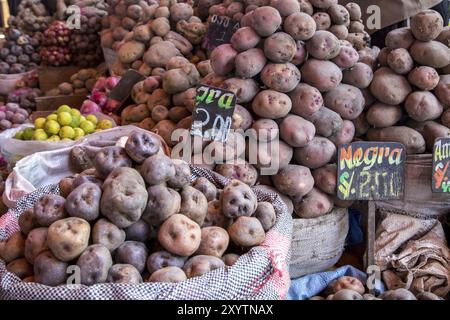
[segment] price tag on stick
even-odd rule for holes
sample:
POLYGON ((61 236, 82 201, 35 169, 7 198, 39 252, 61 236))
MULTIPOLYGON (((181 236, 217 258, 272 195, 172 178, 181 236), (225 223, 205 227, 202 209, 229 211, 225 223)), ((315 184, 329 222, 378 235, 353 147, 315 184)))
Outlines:
POLYGON ((434 145, 433 153, 432 176, 432 192, 437 193, 450 193, 450 138, 446 137, 437 138, 434 145))
POLYGON ((337 195, 340 200, 393 200, 402 198, 404 191, 404 166, 406 158, 406 150, 402 144, 393 142, 355 142, 355 143, 343 145, 338 149, 337 195))
POLYGON ((213 15, 209 23, 208 28, 207 34, 205 40, 204 47, 208 49, 208 50, 212 50, 218 46, 222 44, 230 43, 231 38, 235 31, 240 28, 240 22, 234 20, 226 16, 213 15))
POLYGON ((197 86, 196 104, 192 117, 191 135, 200 136, 207 140, 226 142, 232 123, 232 117, 234 112, 236 101, 236 96, 233 92, 217 88, 204 85, 197 86))

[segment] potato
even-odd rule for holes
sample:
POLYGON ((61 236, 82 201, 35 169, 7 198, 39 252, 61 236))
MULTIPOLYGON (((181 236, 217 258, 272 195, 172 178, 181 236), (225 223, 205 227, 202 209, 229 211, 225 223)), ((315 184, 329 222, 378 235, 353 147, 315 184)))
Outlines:
POLYGON ((312 17, 315 21, 317 28, 318 31, 325 30, 329 29, 331 26, 331 17, 325 12, 317 12, 313 14, 312 17))
POLYGON ((240 256, 236 254, 230 253, 223 256, 222 259, 224 262, 226 266, 232 266, 236 263, 240 256))
POLYGON ((336 194, 337 176, 337 168, 336 164, 329 164, 324 166, 313 171, 313 176, 316 187, 322 191, 330 195, 336 194))
POLYGON ((338 147, 343 144, 351 143, 352 142, 355 135, 355 127, 352 121, 346 120, 344 120, 341 129, 328 138, 331 141, 338 147))
POLYGON ((341 84, 334 89, 330 91, 325 95, 324 100, 325 106, 332 110, 336 112, 344 119, 353 120, 359 116, 362 112, 364 108, 364 98, 360 90, 353 86, 345 84, 341 84))
POLYGON ((181 199, 180 195, 174 190, 166 187, 162 185, 155 185, 148 188, 148 201, 147 206, 142 216, 142 219, 151 225, 159 225, 169 218, 171 216, 179 212, 180 209, 181 199))
POLYGON ((290 196, 294 196, 301 197, 309 193, 312 189, 314 185, 314 180, 312 176, 309 168, 303 166, 297 165, 289 165, 284 168, 280 169, 278 173, 271 178, 277 190, 284 194, 290 196))
POLYGON ((176 128, 176 124, 173 122, 169 120, 163 120, 159 122, 153 127, 152 132, 156 133, 157 134, 163 138, 165 143, 169 146, 173 146, 175 144, 172 140, 172 134, 173 132, 176 128))
POLYGON ((306 60, 308 56, 308 54, 306 50, 306 45, 303 41, 299 40, 296 42, 297 49, 293 59, 292 58, 291 63, 297 66, 298 66, 304 63, 306 60))
POLYGON ((168 116, 170 120, 177 123, 186 117, 190 116, 192 114, 191 113, 187 108, 179 106, 175 107, 172 107, 168 112, 168 116))
POLYGON ((235 70, 236 68, 235 75, 245 78, 250 78, 254 77, 260 73, 266 63, 266 58, 263 51, 257 48, 252 48, 238 54, 235 59, 235 70))
MULTIPOLYGON (((48 250, 47 240, 48 228, 41 227, 31 230, 27 237, 25 241, 24 250, 24 255, 29 263, 34 264, 35 259, 38 255, 44 251, 48 250)), ((22 241, 13 234, 9 241, 18 242, 13 246, 14 250, 6 251, 9 247, 5 247, 4 253, 2 253, 3 259, 7 262, 11 261, 11 257, 17 258, 23 255, 23 247, 22 249, 19 241, 22 241)))
POLYGON ((81 172, 88 169, 93 167, 93 165, 90 157, 86 148, 76 146, 71 149, 69 156, 70 158, 70 165, 73 166, 76 172, 81 172))
POLYGON ((327 12, 330 16, 333 23, 339 25, 344 25, 350 22, 350 15, 348 11, 344 6, 336 4, 335 4, 328 8, 327 12))
POLYGON ((294 152, 294 157, 299 165, 303 165, 309 168, 313 169, 321 167, 328 163, 334 159, 336 155, 336 147, 329 139, 317 136, 305 147, 301 148, 296 148, 294 152))
POLYGON ((301 12, 295 12, 288 16, 285 20, 283 26, 284 31, 290 35, 294 40, 300 40, 304 41, 308 40, 312 38, 316 31, 316 23, 313 18, 309 15, 305 13, 301 12))
POLYGON ((106 282, 111 283, 117 283, 138 284, 143 282, 142 277, 137 269, 133 266, 129 264, 115 264, 111 266, 108 272, 108 276, 107 277, 106 282))
POLYGON ((300 72, 296 66, 290 63, 280 64, 272 63, 268 63, 263 69, 261 73, 261 79, 264 84, 270 89, 275 90, 281 92, 289 92, 295 89, 299 82, 300 82, 301 76, 300 72))
POLYGON ((231 223, 232 221, 233 220, 223 215, 221 201, 219 200, 213 200, 209 202, 208 203, 208 210, 203 224, 202 227, 206 227, 215 226, 223 228, 227 228, 231 223))
POLYGON ((175 176, 171 177, 167 182, 168 186, 175 189, 181 189, 185 186, 190 185, 191 171, 188 163, 182 160, 174 159, 172 161, 174 165, 175 169, 175 176))
POLYGON ((255 211, 257 207, 257 200, 256 196, 253 192, 248 185, 238 180, 232 180, 223 190, 220 199, 222 206, 223 214, 227 217, 232 218, 236 218, 242 216, 251 216, 255 211))
POLYGON ((126 235, 125 240, 130 241, 147 242, 145 241, 149 240, 152 232, 152 227, 148 225, 145 221, 141 219, 135 223, 128 227, 124 229, 126 235))
POLYGON ((116 263, 129 264, 133 266, 141 273, 145 270, 148 253, 146 246, 143 243, 134 241, 125 241, 119 246, 115 252, 114 258, 116 263))
POLYGON ((281 140, 275 140, 267 142, 260 141, 257 145, 253 143, 253 147, 247 148, 247 157, 250 162, 254 163, 257 168, 261 169, 261 174, 263 175, 272 174, 268 172, 275 172, 280 168, 283 168, 289 164, 293 156, 293 148, 286 143, 281 140), (266 169, 270 171, 265 173, 264 171, 266 169))
POLYGON ((367 121, 366 116, 363 112, 359 117, 352 121, 354 125, 355 129, 355 137, 361 137, 365 135, 369 129, 370 127, 369 123, 367 121))
POLYGON ((296 197, 293 199, 294 205, 294 211, 300 218, 305 219, 317 218, 322 216, 332 211, 333 207, 333 201, 331 197, 325 193, 314 187, 308 194, 303 197, 296 197))
POLYGON ((158 240, 162 247, 171 253, 181 256, 190 256, 198 249, 201 239, 201 233, 200 226, 195 222, 184 215, 180 214, 173 215, 164 222, 160 228, 158 234, 158 240))
POLYGON ((72 191, 67 198, 65 202, 65 207, 69 215, 73 217, 78 217, 88 221, 92 221, 98 218, 100 211, 100 201, 102 192, 100 187, 93 183, 84 183, 72 191))
POLYGON ((335 280, 328 285, 328 291, 329 289, 332 294, 335 294, 340 291, 346 289, 352 290, 362 295, 365 293, 365 288, 363 283, 358 279, 354 277, 348 276, 343 276, 335 280))
POLYGON ((203 255, 212 256, 220 258, 224 253, 228 247, 229 241, 229 236, 226 230, 220 227, 212 226, 208 227, 201 228, 201 242, 199 247, 195 254, 198 255, 203 255))
POLYGON ((313 123, 316 129, 316 134, 326 137, 332 136, 336 134, 341 130, 343 125, 343 121, 339 114, 332 110, 325 107, 321 107, 317 112, 310 116, 305 118, 309 121, 313 123))
POLYGON ((282 19, 279 13, 276 9, 269 6, 263 6, 257 8, 253 11, 251 25, 256 32, 257 32, 259 36, 263 37, 267 37, 274 33, 281 25, 282 19))
POLYGON ((410 23, 411 27, 411 31, 415 38, 420 41, 424 41, 424 42, 433 40, 437 38, 443 29, 444 25, 443 19, 440 13, 434 10, 424 10, 412 17, 410 23))
POLYGON ((414 66, 414 62, 411 56, 408 51, 408 50, 401 48, 393 50, 388 54, 387 58, 387 62, 389 66, 392 70, 398 74, 404 75, 409 73, 413 68, 414 66))
POLYGON ((177 56, 181 56, 181 53, 172 42, 168 41, 161 41, 149 47, 149 48, 145 53, 143 57, 144 62, 151 67, 165 67, 168 61, 173 57, 177 56))
POLYGON ((44 251, 36 257, 34 264, 34 272, 35 282, 49 286, 56 286, 60 285, 65 284, 68 275, 67 273, 68 263, 59 260, 53 255, 51 251, 44 251))
POLYGON ((304 83, 300 83, 293 91, 289 93, 292 103, 292 108, 291 112, 299 116, 304 117, 309 117, 319 110, 323 105, 323 99, 321 94, 319 90, 309 85, 304 83))
POLYGON ((275 119, 282 118, 288 114, 292 107, 292 103, 288 95, 274 90, 264 90, 258 93, 252 103, 252 108, 255 113, 259 116, 264 118, 275 119))
POLYGON ((425 122, 422 135, 424 136, 428 150, 432 151, 434 146, 435 141, 437 138, 444 137, 449 137, 450 135, 450 129, 444 125, 442 125, 436 122, 432 121, 428 121, 426 122, 425 122))
POLYGON ((12 261, 6 265, 6 270, 14 274, 21 279, 23 279, 29 277, 33 275, 33 269, 32 265, 28 263, 26 259, 22 258, 21 259, 17 259, 12 261))
POLYGON ((280 135, 283 140, 293 147, 304 147, 309 144, 315 135, 315 129, 314 125, 310 122, 306 120, 301 117, 294 115, 290 115, 283 119, 280 125, 280 135))
POLYGON ((125 64, 130 63, 132 63, 142 57, 145 51, 145 44, 141 42, 133 40, 131 41, 126 42, 122 45, 121 45, 117 53, 119 59, 121 63, 125 64))
POLYGON ((181 192, 181 204, 179 212, 180 213, 185 215, 191 219, 196 222, 201 226, 203 223, 206 216, 208 207, 207 200, 203 193, 193 187, 189 186, 185 186, 181 192))
POLYGON ((308 59, 301 69, 301 73, 303 77, 303 81, 312 86, 316 88, 321 92, 327 92, 332 90, 336 88, 342 80, 342 71, 333 63, 329 61, 325 61, 314 59, 308 59))
POLYGON ((334 58, 338 56, 340 51, 340 43, 338 38, 328 31, 318 30, 311 39, 307 41, 306 46, 307 50, 311 56, 317 59, 322 60, 329 60, 334 58))
POLYGON ((376 103, 371 106, 368 110, 366 117, 369 124, 377 128, 384 128, 393 126, 401 119, 402 115, 402 109, 398 106, 394 106, 388 105, 381 103, 376 103))
POLYGON ((141 173, 146 182, 151 185, 155 185, 160 184, 167 181, 175 176, 176 172, 175 167, 171 159, 163 154, 155 154, 155 155, 148 157, 144 162, 141 168, 141 173))
POLYGON ((344 40, 348 37, 349 31, 345 25, 333 25, 327 30, 336 36, 339 40, 344 40))
POLYGON ((257 46, 261 39, 259 35, 250 27, 241 27, 233 34, 230 40, 230 43, 234 50, 241 52, 248 50, 257 46))
MULTIPOLYGON (((348 32, 351 33, 364 33, 365 29, 365 25, 360 21, 351 21, 349 26, 348 28, 348 32)), ((347 32, 347 36, 345 39, 348 37, 348 33, 347 32)), ((340 26, 344 26, 346 25, 342 25, 340 26)))
POLYGON ((416 298, 419 300, 443 300, 440 297, 430 292, 423 292, 418 294, 417 293, 416 298))
POLYGON ((192 187, 193 187, 203 193, 208 201, 211 201, 217 198, 217 189, 215 185, 211 183, 208 179, 203 177, 200 177, 196 179, 192 185, 192 187))
POLYGON ((226 90, 228 90, 236 94, 237 98, 237 103, 242 104, 252 101, 259 91, 260 90, 258 84, 252 79, 230 78, 225 80, 221 83, 220 87, 226 90))
POLYGON ((10 236, 8 240, 4 242, 0 242, 0 257, 7 263, 12 261, 23 257, 27 257, 27 250, 30 244, 30 240, 28 245, 23 235, 19 232, 15 232, 10 236))
POLYGON ((109 249, 102 245, 98 244, 94 244, 86 248, 86 249, 77 260, 77 265, 80 269, 80 274, 81 284, 87 285, 91 285, 106 282, 108 276, 108 272, 112 265, 112 258, 109 249))
POLYGON ((275 210, 273 206, 270 202, 259 202, 257 208, 255 212, 255 216, 260 222, 265 232, 269 231, 275 224, 276 220, 276 215, 275 210))
POLYGON ((412 70, 408 75, 408 81, 414 86, 415 86, 421 90, 428 91, 432 90, 439 84, 440 78, 438 72, 433 68, 425 66, 421 66, 412 70))
POLYGON ((265 240, 265 233, 263 227, 258 219, 254 217, 241 216, 228 228, 228 232, 230 237, 236 245, 243 247, 251 247, 259 245, 265 240))
POLYGON ((373 72, 371 68, 367 64, 361 63, 357 63, 352 67, 343 71, 343 83, 351 85, 360 89, 364 89, 369 87, 372 81, 373 77, 373 72))
POLYGON ((408 290, 403 288, 399 288, 399 289, 385 291, 380 297, 384 300, 417 300, 413 293, 408 290))
POLYGON ((129 136, 125 145, 125 150, 129 157, 138 163, 143 163, 145 159, 156 154, 160 150, 161 144, 160 140, 154 135, 141 130, 137 131, 133 131, 129 136))
POLYGON ((35 215, 34 212, 34 208, 29 208, 22 213, 19 218, 18 223, 21 231, 24 235, 28 235, 33 229, 39 226, 35 215))
POLYGON ((289 34, 282 32, 277 32, 265 39, 264 44, 264 53, 267 58, 273 62, 278 63, 286 63, 291 61, 294 57, 297 51, 297 45, 295 41, 289 34))
POLYGON ((425 150, 425 141, 423 137, 420 133, 415 130, 408 127, 402 126, 395 126, 391 127, 382 129, 369 129, 367 135, 368 141, 392 141, 402 143, 405 147, 408 154, 422 154, 425 150))
POLYGON ((183 268, 188 278, 191 278, 200 276, 214 270, 225 266, 224 262, 220 259, 216 257, 204 255, 197 255, 197 256, 190 258, 186 263, 183 268))
POLYGON ((229 179, 236 179, 241 181, 251 186, 257 183, 258 173, 255 167, 251 165, 248 162, 244 161, 242 163, 230 164, 217 164, 214 171, 218 173, 229 179))
POLYGON ((217 75, 221 75, 225 76, 233 71, 235 67, 235 60, 238 53, 230 44, 222 44, 214 49, 211 54, 210 58, 211 66, 214 71, 217 75))
POLYGON ((338 1, 336 0, 309 0, 310 3, 315 7, 319 9, 323 9, 325 10, 329 8, 333 5, 337 4, 338 1))
POLYGON ((363 300, 363 298, 358 292, 348 289, 343 289, 341 290, 332 296, 331 300, 363 300))
POLYGON ((360 58, 358 53, 353 47, 345 46, 341 46, 339 53, 336 57, 332 59, 333 63, 334 63, 341 68, 345 69, 352 68, 358 62, 359 58, 360 58))
POLYGON ((450 107, 450 75, 442 75, 438 84, 435 89, 435 94, 443 106, 447 108, 450 107))
POLYGON ((187 3, 176 3, 170 6, 170 17, 173 21, 177 22, 181 20, 188 20, 192 15, 193 17, 193 8, 187 3))
POLYGON ((104 218, 100 218, 94 225, 92 229, 92 240, 93 244, 98 244, 103 246, 107 248, 108 250, 113 251, 119 247, 125 240, 125 232, 104 218))
POLYGON ((117 146, 103 148, 98 152, 93 161, 94 166, 96 169, 100 177, 105 178, 115 169, 121 167, 131 167, 132 163, 131 159, 128 156, 124 148, 117 146))
POLYGON ((170 267, 165 267, 156 271, 149 277, 148 282, 162 282, 175 283, 185 281, 187 278, 185 273, 181 268, 173 266, 168 266, 170 267))
POLYGON ((235 108, 232 118, 232 129, 237 130, 241 129, 245 131, 251 127, 253 120, 252 116, 248 110, 240 105, 236 105, 235 108))
POLYGON ((274 121, 270 119, 260 119, 256 121, 255 121, 252 126, 252 133, 251 131, 252 138, 262 142, 266 142, 274 140, 278 135, 279 131, 278 124, 274 121))
POLYGON ((370 87, 371 93, 381 102, 390 105, 399 105, 405 101, 407 96, 411 93, 412 90, 410 85, 404 76, 396 74, 388 68, 383 67, 374 72, 374 77, 372 83, 370 87))
POLYGON ((114 180, 132 180, 143 187, 145 187, 145 181, 137 170, 133 168, 124 167, 120 167, 112 171, 104 182, 103 184, 103 188, 106 188, 110 186, 108 185, 114 184, 114 180))
POLYGON ((434 120, 440 117, 443 111, 443 106, 435 96, 431 93, 427 91, 416 91, 409 95, 405 102, 405 109, 408 114, 413 120, 420 121, 434 120))
POLYGON ((127 107, 122 111, 121 116, 121 123, 122 125, 126 125, 132 123, 139 122, 150 116, 150 114, 149 110, 145 104, 141 104, 137 105, 131 105, 127 107))
POLYGON ((348 11, 350 16, 350 20, 354 21, 359 20, 361 19, 362 15, 361 9, 359 5, 356 3, 350 2, 345 5, 345 7, 348 11))
POLYGON ((56 258, 59 260, 67 262, 76 258, 85 250, 88 244, 90 233, 90 226, 88 222, 80 218, 74 217, 63 219, 55 222, 48 228, 47 241, 48 246, 56 258))
POLYGON ((37 222, 39 226, 44 227, 48 227, 54 222, 61 219, 68 217, 64 207, 65 203, 65 199, 58 195, 51 194, 43 196, 40 200, 35 203, 34 208, 34 214, 37 222))
POLYGON ((70 195, 71 192, 80 186, 87 183, 93 184, 97 186, 101 187, 103 183, 103 180, 102 180, 96 176, 96 172, 94 168, 94 172, 90 173, 89 170, 91 169, 89 169, 78 175, 73 179, 72 188, 66 198, 70 195))
POLYGON ((162 78, 163 89, 170 94, 175 94, 184 91, 188 89, 193 85, 197 83, 198 79, 198 72, 194 65, 190 64, 190 65, 179 68, 171 69, 165 72, 162 78), (189 76, 195 73, 193 77, 189 76), (189 73, 185 72, 189 70, 189 73))
POLYGON ((148 257, 146 265, 147 265, 147 269, 150 274, 152 274, 158 270, 167 267, 175 267, 182 268, 185 262, 186 258, 174 255, 166 251, 157 251, 152 254, 148 257))
POLYGON ((435 41, 425 42, 415 41, 410 50, 410 52, 415 62, 425 66, 429 66, 435 68, 442 68, 448 65, 450 60, 450 48, 443 44, 439 42, 435 41))
POLYGON ((414 40, 415 40, 410 28, 406 27, 402 28, 401 28, 390 31, 387 35, 385 41, 387 47, 392 50, 402 48, 408 50, 414 42, 414 40))
POLYGON ((300 10, 300 6, 299 1, 295 0, 271 0, 270 2, 270 6, 273 7, 278 10, 278 11, 282 17, 285 17, 291 15, 292 13, 299 12, 300 10))

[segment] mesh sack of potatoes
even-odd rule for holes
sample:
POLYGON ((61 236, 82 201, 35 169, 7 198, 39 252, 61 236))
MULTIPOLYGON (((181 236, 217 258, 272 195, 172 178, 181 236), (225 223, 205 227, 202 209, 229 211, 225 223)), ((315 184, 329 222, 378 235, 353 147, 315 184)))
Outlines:
MULTIPOLYGON (((235 187, 235 182, 209 170, 192 166, 188 167, 187 181, 182 189, 170 189, 160 184, 150 184, 148 174, 152 175, 165 170, 163 163, 160 169, 148 173, 148 161, 153 157, 161 157, 173 161, 159 152, 145 159, 138 170, 150 186, 147 190, 149 199, 145 210, 131 222, 131 216, 111 216, 111 211, 122 204, 118 203, 111 207, 108 202, 115 203, 115 196, 105 202, 103 196, 108 192, 107 181, 122 178, 115 173, 122 170, 129 173, 125 178, 128 184, 138 171, 121 166, 110 172, 102 187, 104 191, 100 203, 101 212, 106 219, 97 220, 100 216, 82 219, 71 214, 69 218, 58 218, 49 226, 46 241, 50 251, 41 251, 36 256, 26 249, 21 251, 21 240, 31 242, 30 235, 37 234, 45 228, 36 208, 41 203, 45 206, 50 203, 52 208, 58 207, 59 203, 41 202, 45 197, 65 199, 58 195, 66 195, 67 201, 80 188, 90 185, 100 191, 100 187, 94 184, 95 179, 77 186, 67 195, 64 184, 60 183, 42 187, 22 198, 17 203, 15 209, 11 210, 0 218, 0 299, 228 299, 282 299, 286 296, 290 281, 287 263, 290 257, 290 246, 292 234, 292 218, 280 197, 273 193, 253 188, 247 187, 258 206, 262 203, 268 204, 274 208, 274 217, 271 227, 257 244, 249 245, 247 249, 238 248, 240 256, 234 255, 232 264, 220 259, 225 249, 218 256, 208 255, 216 262, 220 261, 219 267, 210 265, 207 271, 197 273, 188 268, 189 261, 209 256, 199 254, 203 240, 203 232, 209 222, 207 215, 203 222, 197 222, 196 218, 183 211, 184 191, 195 181, 201 178, 215 189, 224 189, 220 202, 225 203, 223 194, 228 186, 235 187), (158 242, 152 246, 148 240, 144 240, 148 250, 148 261, 146 256, 141 270, 136 266, 136 271, 139 279, 125 283, 111 274, 114 266, 122 266, 129 257, 120 258, 122 245, 136 241, 129 241, 128 234, 125 242, 115 249, 105 246, 94 240, 95 228, 100 222, 119 226, 128 233, 128 227, 138 222, 158 218, 163 209, 159 211, 147 211, 148 206, 152 204, 150 188, 164 188, 171 191, 179 190, 182 198, 180 213, 161 218, 159 223, 148 222, 149 229, 159 225, 158 242), (87 248, 88 240, 84 241, 83 253, 76 256, 60 256, 53 244, 67 243, 63 241, 51 241, 52 226, 69 219, 82 220, 87 227, 91 221, 94 225, 92 234, 87 230, 84 238, 91 240, 87 248), (203 226, 201 246, 188 254, 174 245, 170 247, 161 235, 163 227, 174 217, 186 220, 200 231, 199 225, 203 226), (149 267, 150 253, 159 253, 155 250, 165 250, 174 257, 190 259, 178 270, 186 272, 183 281, 173 282, 155 281, 155 276, 159 271, 169 268, 164 266, 156 271, 150 271, 149 267), (96 280, 90 277, 83 278, 83 267, 80 262, 85 254, 90 255, 93 247, 102 247, 110 257, 107 268, 108 278, 99 282, 95 275, 99 272, 88 271, 96 280), (60 270, 52 269, 61 275, 62 280, 40 280, 43 270, 39 271, 41 259, 51 259, 65 268, 60 270), (69 277, 64 273, 75 264, 81 268, 81 282, 67 281, 69 277), (35 225, 28 230, 24 227, 27 214, 34 211, 39 227, 35 225), (26 279, 32 272, 34 274, 33 283, 26 279), (112 265, 109 249, 112 253, 116 264, 112 265), (19 266, 21 262, 28 266, 28 270, 19 266), (11 252, 7 249, 13 243, 19 243, 13 246, 11 252), (105 210, 104 205, 109 206, 110 210, 105 210)), ((228 230, 231 240, 238 245, 230 230, 243 217, 239 217, 233 222, 230 218, 228 230)), ((178 194, 174 194, 170 202, 175 202, 178 194)), ((79 206, 76 215, 84 210, 79 206)), ((66 204, 65 212, 72 212, 66 204)), ((174 240, 169 229, 167 235, 174 240)), ((95 165, 95 170, 102 170, 107 164, 100 169, 95 165)), ((218 228, 213 221, 211 228, 218 228)), ((88 179, 93 177, 82 176, 81 179, 88 179)), ((158 166, 166 160, 160 159, 158 166)), ((55 217, 59 215, 52 209, 55 217)), ((130 260, 131 267, 136 265, 130 260)), ((172 186, 172 180, 166 180, 172 186)), ((193 234, 189 228, 187 234, 193 234)), ((90 270, 90 263, 85 265, 90 270)), ((75 240, 71 245, 77 246, 75 240)), ((184 226, 179 224, 175 229, 184 226)), ((184 241, 181 248, 187 245, 184 241)), ((136 184, 136 188, 144 186, 136 184)), ((249 236, 253 232, 249 229, 249 236)), ((98 160, 95 156, 94 163, 98 160)))

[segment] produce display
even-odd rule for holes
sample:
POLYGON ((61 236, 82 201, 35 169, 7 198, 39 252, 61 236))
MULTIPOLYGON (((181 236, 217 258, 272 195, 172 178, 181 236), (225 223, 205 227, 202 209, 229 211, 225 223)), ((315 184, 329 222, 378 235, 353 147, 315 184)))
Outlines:
POLYGON ((40 96, 41 96, 42 92, 37 88, 24 87, 11 92, 7 97, 7 102, 12 103, 16 103, 20 105, 20 107, 26 109, 29 113, 36 108, 36 98, 40 96))
POLYGON ((8 22, 9 25, 19 29, 23 31, 28 34, 33 35, 36 33, 44 32, 48 27, 52 23, 53 19, 49 14, 43 3, 39 0, 21 0, 17 8, 17 16, 11 16, 8 22))
POLYGON ((0 50, 0 74, 17 74, 26 72, 36 68, 39 64, 41 60, 37 49, 39 45, 39 41, 37 37, 31 37, 18 29, 10 28, 6 34, 6 40, 0 50))
POLYGON ((5 105, 0 105, 0 131, 6 130, 12 128, 19 126, 22 124, 27 122, 29 114, 28 111, 23 108, 21 108, 19 104, 15 103, 8 103, 5 105))
POLYGON ((50 66, 61 66, 68 65, 72 61, 72 57, 70 49, 71 30, 68 29, 64 22, 59 21, 55 21, 44 31, 42 41, 42 46, 40 52, 41 59, 44 64, 50 66))
POLYGON ((61 83, 58 87, 50 90, 45 93, 46 96, 69 95, 76 94, 74 95, 82 94, 86 95, 92 91, 96 83, 99 76, 96 69, 82 69, 70 77, 70 82, 65 82, 61 83))
POLYGON ((100 131, 112 128, 113 124, 111 120, 105 119, 100 121, 93 113, 85 116, 81 114, 79 110, 73 109, 66 105, 64 105, 59 107, 56 111, 45 118, 41 117, 36 119, 34 122, 34 127, 27 128, 16 133, 15 138, 21 140, 54 141, 52 142, 78 140, 89 134, 100 131))
POLYGON ((64 284, 67 278, 66 267, 73 262, 80 268, 81 283, 87 285, 102 283, 178 282, 202 275, 215 269, 234 264, 240 253, 260 244, 265 240, 265 233, 275 224, 276 216, 274 208, 269 202, 259 202, 249 186, 237 180, 231 181, 223 190, 219 190, 205 178, 199 178, 190 185, 191 172, 188 163, 178 160, 172 160, 160 151, 161 142, 157 136, 143 131, 134 131, 128 138, 124 148, 115 146, 102 148, 80 147, 73 148, 71 152, 72 165, 84 170, 77 175, 63 179, 60 184, 61 195, 45 195, 22 215, 19 222, 21 230, 0 245, 0 256, 8 263, 7 269, 26 281, 53 286, 64 284))

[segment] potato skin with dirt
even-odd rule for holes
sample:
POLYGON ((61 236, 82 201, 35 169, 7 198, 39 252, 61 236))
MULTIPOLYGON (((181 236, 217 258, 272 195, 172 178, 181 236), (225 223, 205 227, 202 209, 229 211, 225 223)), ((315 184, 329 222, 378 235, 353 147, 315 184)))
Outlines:
POLYGON ((242 216, 251 216, 255 211, 257 207, 257 197, 248 185, 238 180, 232 180, 231 183, 226 186, 225 187, 222 192, 220 198, 222 205, 223 214, 227 217, 232 218, 236 218, 242 216))
POLYGON ((196 255, 201 255, 214 256, 219 258, 222 257, 224 253, 228 247, 229 241, 229 236, 226 230, 220 227, 212 226, 210 227, 206 227, 202 228, 201 233, 201 242, 199 247, 197 251, 196 250, 196 255))
POLYGON ((408 154, 422 154, 425 150, 425 141, 423 137, 420 133, 413 129, 408 127, 402 126, 395 126, 382 129, 369 129, 367 135, 368 141, 393 141, 402 143, 405 147, 408 154))
POLYGON ((198 224, 184 215, 180 214, 175 214, 166 220, 159 229, 158 238, 159 243, 169 252, 180 256, 190 256, 197 250, 200 245, 201 239, 201 230, 198 224))
POLYGON ((305 195, 311 191, 314 185, 314 180, 312 176, 309 168, 303 166, 297 165, 289 165, 280 170, 277 174, 272 177, 272 180, 277 190, 278 190, 282 193, 292 197, 296 196, 300 197, 305 195))
POLYGON ((330 212, 333 208, 333 202, 331 197, 325 193, 314 187, 307 195, 301 198, 294 198, 294 211, 300 218, 305 219, 317 218, 326 214, 330 212))
POLYGON ((251 247, 259 245, 265 240, 265 233, 263 227, 258 219, 254 217, 242 216, 235 220, 235 221, 232 225, 228 227, 228 232, 230 237, 235 244, 239 246, 246 247, 251 247))
POLYGON ((411 18, 410 27, 412 33, 416 39, 425 42, 433 40, 437 38, 443 29, 444 25, 444 22, 441 14, 434 10, 424 10, 415 15, 411 18))
POLYGON ((175 283, 185 281, 187 278, 185 273, 181 268, 173 266, 169 266, 158 270, 151 274, 148 280, 148 282, 160 282, 175 283))
POLYGON ((396 74, 388 68, 383 67, 375 71, 373 81, 370 87, 371 92, 379 101, 389 105, 399 105, 405 101, 407 97, 412 91, 412 89, 406 78, 401 75, 396 74))
POLYGON ((417 87, 421 90, 429 91, 434 89, 438 85, 440 78, 438 72, 433 68, 425 66, 421 66, 412 70, 408 75, 408 81, 413 85, 417 87))
POLYGON ((106 282, 111 283, 117 283, 138 284, 143 282, 142 277, 138 270, 133 266, 129 264, 113 264, 109 270, 108 275, 106 282))
POLYGON ((183 268, 188 278, 197 277, 214 270, 225 266, 224 262, 219 258, 212 256, 202 255, 198 255, 189 259, 186 263, 183 268))

